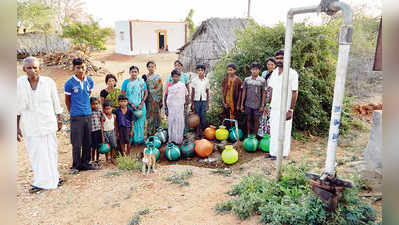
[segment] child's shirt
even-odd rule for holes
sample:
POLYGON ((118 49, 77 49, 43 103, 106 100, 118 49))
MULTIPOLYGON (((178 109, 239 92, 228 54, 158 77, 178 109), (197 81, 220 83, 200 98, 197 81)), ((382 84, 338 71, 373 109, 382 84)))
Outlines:
POLYGON ((115 118, 113 114, 111 114, 111 118, 108 118, 106 114, 102 115, 104 116, 104 121, 103 125, 104 131, 113 131, 115 129, 114 122, 115 118))
POLYGON ((133 111, 133 109, 128 107, 127 108, 126 114, 123 114, 121 107, 118 107, 115 112, 116 114, 118 127, 126 127, 130 128, 131 126, 131 121, 136 121, 137 119, 134 114, 133 111))
POLYGON ((206 90, 210 88, 209 81, 205 76, 202 80, 198 77, 199 78, 194 79, 191 85, 195 90, 194 97, 194 101, 206 101, 207 99, 207 95, 206 90))
POLYGON ((242 86, 243 90, 244 88, 246 89, 246 93, 245 106, 253 109, 257 109, 260 107, 262 98, 262 90, 265 90, 266 86, 266 84, 265 79, 258 75, 256 79, 255 79, 251 76, 244 78, 244 80, 242 86))
POLYGON ((101 118, 102 114, 100 110, 96 109, 98 110, 92 110, 91 119, 91 132, 92 132, 96 131, 101 130, 101 118))

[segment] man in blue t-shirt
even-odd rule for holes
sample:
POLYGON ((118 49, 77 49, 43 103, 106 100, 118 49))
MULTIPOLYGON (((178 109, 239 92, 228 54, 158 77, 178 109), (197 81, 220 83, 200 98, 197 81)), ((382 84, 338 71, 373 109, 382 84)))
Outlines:
POLYGON ((74 74, 65 84, 64 88, 65 92, 65 102, 71 118, 71 141, 73 149, 73 163, 71 169, 71 173, 76 173, 81 170, 93 170, 95 168, 89 164, 91 140, 90 136, 91 122, 90 116, 91 114, 90 95, 94 86, 93 78, 86 76, 86 66, 81 58, 76 58, 72 61, 74 74))

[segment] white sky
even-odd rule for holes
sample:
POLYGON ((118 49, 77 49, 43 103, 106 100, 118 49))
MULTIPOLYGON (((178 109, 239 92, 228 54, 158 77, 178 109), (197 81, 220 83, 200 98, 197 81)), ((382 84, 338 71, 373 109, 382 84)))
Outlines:
MULTIPOLYGON (((100 20, 100 26, 114 27, 114 21, 132 19, 166 21, 182 21, 187 15, 190 9, 194 9, 194 13, 193 18, 195 25, 199 25, 202 21, 212 17, 231 18, 246 17, 248 0, 83 0, 86 4, 86 8, 89 14, 93 15, 95 19, 100 20)), ((320 0, 251 0, 251 17, 258 23, 264 25, 273 25, 279 22, 285 22, 286 13, 290 8, 317 5, 320 3, 320 0)), ((341 0, 352 5, 366 4, 367 10, 372 14, 377 15, 381 14, 382 0, 341 0), (375 10, 376 5, 379 9, 375 10)), ((320 17, 315 14, 309 14, 306 16, 297 16, 295 20, 299 21, 306 17, 308 17, 316 23, 320 21, 320 17)))

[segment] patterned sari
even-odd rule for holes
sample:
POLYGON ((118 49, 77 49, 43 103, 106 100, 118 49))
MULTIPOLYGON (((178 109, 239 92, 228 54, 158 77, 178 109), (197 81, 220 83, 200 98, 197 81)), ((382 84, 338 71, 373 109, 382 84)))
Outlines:
POLYGON ((110 92, 108 92, 108 94, 106 98, 105 97, 105 101, 110 101, 112 105, 113 108, 115 108, 119 107, 119 103, 118 98, 121 93, 122 93, 120 89, 119 88, 115 88, 110 92))
POLYGON ((147 81, 148 95, 147 99, 148 101, 146 118, 147 120, 147 133, 151 135, 155 133, 157 128, 160 127, 161 123, 161 115, 160 115, 162 103, 163 95, 163 85, 161 77, 159 74, 154 74, 150 76, 147 75, 147 81))
MULTIPOLYGON (((127 84, 126 91, 126 93, 128 97, 129 103, 133 104, 136 106, 138 106, 144 97, 145 94, 145 90, 147 90, 147 88, 146 84, 142 78, 136 78, 135 80, 131 81, 127 84)), ((146 114, 146 106, 144 102, 143 105, 141 109, 143 112, 143 116, 139 118, 134 122, 133 131, 134 132, 133 141, 138 144, 144 143, 144 133, 146 114)))

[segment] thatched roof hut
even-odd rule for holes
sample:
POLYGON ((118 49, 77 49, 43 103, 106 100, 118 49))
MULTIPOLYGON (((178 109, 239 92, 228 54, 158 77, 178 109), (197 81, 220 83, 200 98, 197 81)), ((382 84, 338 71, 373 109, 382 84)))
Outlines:
POLYGON ((43 52, 43 53, 48 51, 50 52, 61 51, 65 51, 69 49, 72 43, 72 40, 62 38, 56 35, 49 35, 47 39, 47 48, 46 45, 46 39, 44 35, 40 34, 31 33, 29 34, 17 34, 17 56, 38 55, 43 52))
POLYGON ((190 41, 180 48, 178 53, 179 55, 179 59, 183 64, 186 71, 194 71, 196 64, 201 63, 206 65, 208 71, 213 70, 215 61, 216 63, 220 57, 234 47, 236 39, 235 31, 246 27, 248 21, 247 19, 231 18, 212 18, 202 22, 200 26, 195 31, 190 41))

